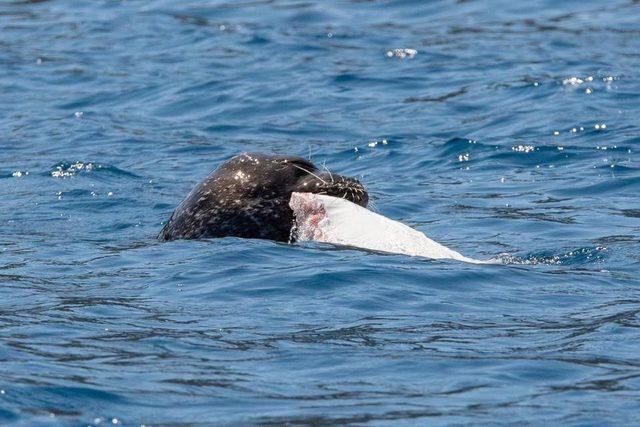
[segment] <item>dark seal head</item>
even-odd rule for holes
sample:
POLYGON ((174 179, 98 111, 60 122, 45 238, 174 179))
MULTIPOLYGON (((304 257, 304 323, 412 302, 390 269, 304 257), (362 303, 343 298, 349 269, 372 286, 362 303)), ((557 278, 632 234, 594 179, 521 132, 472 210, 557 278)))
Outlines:
POLYGON ((354 179, 322 171, 304 158, 296 157, 246 153, 237 156, 224 163, 208 177, 196 186, 174 211, 171 217, 158 236, 160 240, 190 239, 233 236, 237 237, 268 239, 285 242, 289 241, 294 220, 293 213, 289 205, 292 192, 308 192, 344 198, 366 208, 368 201, 368 194, 360 182, 354 179))

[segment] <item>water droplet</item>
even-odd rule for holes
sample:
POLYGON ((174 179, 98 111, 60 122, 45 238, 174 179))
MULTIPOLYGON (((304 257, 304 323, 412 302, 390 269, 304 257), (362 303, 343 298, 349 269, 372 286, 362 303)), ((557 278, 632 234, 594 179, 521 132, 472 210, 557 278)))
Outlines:
POLYGON ((528 153, 532 151, 534 151, 535 147, 531 145, 520 145, 516 146, 512 146, 512 151, 528 153))
POLYGON ((580 78, 576 77, 571 77, 566 79, 565 79, 561 82, 565 85, 577 86, 583 83, 585 81, 580 78))
POLYGON ((407 48, 402 49, 401 47, 400 49, 396 49, 390 50, 386 52, 386 56, 392 58, 390 57, 405 58, 412 58, 419 52, 415 49, 407 48))

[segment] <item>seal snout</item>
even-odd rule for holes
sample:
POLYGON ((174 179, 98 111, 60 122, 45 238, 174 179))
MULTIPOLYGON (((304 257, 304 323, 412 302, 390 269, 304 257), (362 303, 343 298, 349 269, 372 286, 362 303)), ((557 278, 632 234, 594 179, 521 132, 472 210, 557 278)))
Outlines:
POLYGON ((368 203, 368 194, 364 186, 356 179, 335 174, 327 173, 324 173, 309 177, 302 182, 301 191, 314 193, 323 195, 327 195, 348 200, 361 206, 366 207, 368 203))

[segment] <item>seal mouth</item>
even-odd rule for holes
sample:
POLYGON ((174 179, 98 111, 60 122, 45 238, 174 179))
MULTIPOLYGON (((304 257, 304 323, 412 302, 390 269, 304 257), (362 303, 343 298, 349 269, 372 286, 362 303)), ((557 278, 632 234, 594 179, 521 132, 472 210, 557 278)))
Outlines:
POLYGON ((344 199, 350 201, 363 207, 367 206, 369 200, 367 191, 364 187, 358 180, 340 175, 328 173, 321 173, 303 179, 297 190, 299 192, 306 192, 335 197, 344 199))

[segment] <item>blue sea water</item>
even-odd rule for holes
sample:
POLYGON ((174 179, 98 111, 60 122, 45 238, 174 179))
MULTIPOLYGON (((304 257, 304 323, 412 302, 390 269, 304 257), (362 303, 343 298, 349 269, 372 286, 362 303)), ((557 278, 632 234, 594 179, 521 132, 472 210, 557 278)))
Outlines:
POLYGON ((334 1, 4 0, 0 7, 0 424, 25 425, 487 425, 630 425, 640 423, 640 164, 640 4, 630 0, 536 1, 334 1), (232 238, 161 243, 154 237, 191 187, 227 158, 246 150, 300 155, 364 182, 377 212, 404 222, 470 257, 489 258, 501 254, 507 265, 473 265, 451 261, 434 261, 314 244, 288 244, 232 238))

